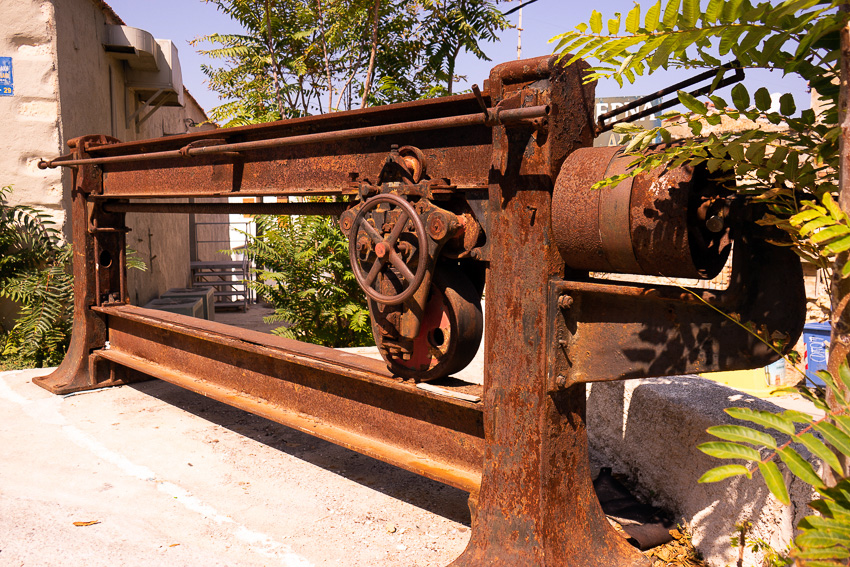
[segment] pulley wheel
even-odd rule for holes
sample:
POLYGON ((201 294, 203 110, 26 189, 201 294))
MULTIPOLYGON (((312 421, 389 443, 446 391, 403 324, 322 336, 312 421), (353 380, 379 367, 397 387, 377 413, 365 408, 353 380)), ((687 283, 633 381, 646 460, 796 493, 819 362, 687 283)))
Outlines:
POLYGON ((424 382, 447 376, 462 370, 472 361, 478 349, 483 333, 483 315, 479 293, 469 279, 460 270, 438 269, 433 277, 419 333, 413 341, 412 355, 406 361, 399 355, 388 353, 382 348, 383 338, 380 327, 376 323, 376 305, 370 301, 373 332, 380 351, 390 370, 396 375, 424 382))

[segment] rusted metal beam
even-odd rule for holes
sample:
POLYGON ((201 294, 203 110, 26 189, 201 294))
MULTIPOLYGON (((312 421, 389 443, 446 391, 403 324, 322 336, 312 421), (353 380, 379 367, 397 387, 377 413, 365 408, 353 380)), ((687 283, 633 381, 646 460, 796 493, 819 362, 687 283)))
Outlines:
POLYGON ((479 481, 483 435, 481 405, 428 392, 392 378, 382 362, 353 354, 180 315, 128 306, 93 308, 96 313, 107 318, 109 349, 97 351, 95 357, 175 384, 419 474, 468 491, 476 491, 479 481))
POLYGON ((354 201, 332 202, 311 202, 301 203, 297 202, 271 203, 174 203, 160 202, 152 203, 104 201, 102 207, 105 212, 124 213, 207 214, 277 215, 305 215, 338 216, 353 205, 354 201))
MULTIPOLYGON (((321 143, 299 144, 255 150, 239 155, 203 155, 188 159, 159 159, 152 161, 101 164, 104 175, 101 195, 131 199, 188 197, 251 196, 337 195, 344 192, 355 193, 360 183, 375 183, 392 145, 418 147, 429 161, 429 178, 457 187, 487 187, 493 128, 487 125, 476 98, 470 94, 281 121, 135 142, 112 143, 91 147, 87 158, 121 157, 178 152, 188 146, 218 146, 248 142, 266 142, 272 139, 292 140, 299 136, 326 134, 339 138, 321 143), (470 116, 473 125, 445 127, 436 130, 410 131, 410 124, 436 120, 454 120, 461 116, 470 116), (404 133, 351 138, 351 130, 397 128, 404 133)), ((489 104, 489 95, 485 87, 484 100, 489 104)))
POLYGON ((311 144, 316 144, 371 137, 392 135, 471 126, 494 126, 545 117, 551 112, 548 105, 524 108, 503 110, 490 110, 486 113, 479 113, 467 115, 350 129, 346 130, 289 136, 285 137, 245 142, 215 144, 191 143, 178 150, 174 150, 105 157, 78 158, 68 159, 68 156, 38 163, 40 169, 86 165, 120 164, 137 162, 212 156, 224 154, 231 158, 239 158, 238 153, 311 144))

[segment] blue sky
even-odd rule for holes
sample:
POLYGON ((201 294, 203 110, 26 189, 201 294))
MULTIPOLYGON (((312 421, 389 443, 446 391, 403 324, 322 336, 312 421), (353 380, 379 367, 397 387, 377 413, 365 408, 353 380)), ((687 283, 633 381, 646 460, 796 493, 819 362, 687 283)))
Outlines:
MULTIPOLYGON (((238 25, 201 0, 106 0, 128 25, 146 30, 159 39, 171 39, 178 46, 184 83, 203 108, 208 110, 220 103, 217 95, 206 87, 200 66, 208 60, 198 54, 188 43, 193 38, 213 33, 233 33, 241 31, 238 25)), ((593 9, 600 11, 606 19, 616 12, 626 13, 635 4, 630 0, 597 0, 587 3, 570 0, 540 0, 523 9, 522 56, 530 57, 552 53, 553 44, 547 43, 553 36, 571 29, 580 22, 588 20, 593 9)), ((517 55, 517 29, 509 29, 502 32, 501 42, 484 45, 484 50, 492 61, 480 61, 470 54, 462 55, 458 63, 458 73, 468 77, 468 83, 462 83, 456 90, 467 88, 470 83, 481 83, 489 74, 490 68, 497 63, 514 59, 517 55)), ((602 82, 597 87, 597 96, 615 96, 648 94, 697 73, 692 71, 673 71, 654 74, 622 89, 613 81, 602 82)), ((792 92, 800 109, 809 107, 810 103, 805 83, 796 77, 782 77, 780 73, 748 72, 747 85, 752 91, 763 85, 773 92, 792 92)), ((517 0, 500 4, 504 11, 518 4, 517 0)), ((508 16, 513 24, 517 24, 517 13, 508 16)))

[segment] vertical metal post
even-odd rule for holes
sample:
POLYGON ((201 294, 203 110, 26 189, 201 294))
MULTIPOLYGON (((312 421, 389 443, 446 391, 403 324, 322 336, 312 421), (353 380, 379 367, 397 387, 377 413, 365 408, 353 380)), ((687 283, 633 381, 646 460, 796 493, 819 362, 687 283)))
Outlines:
POLYGON ((555 173, 567 153, 592 142, 592 116, 588 115, 593 99, 593 88, 581 85, 580 67, 556 68, 553 59, 539 59, 498 66, 491 72, 490 89, 495 104, 510 99, 524 105, 536 99, 559 109, 545 133, 527 128, 495 128, 490 182, 491 230, 491 259, 486 290, 488 316, 486 320, 484 403, 485 453, 481 491, 471 499, 474 514, 472 538, 465 552, 452 564, 457 567, 488 566, 616 567, 649 565, 649 561, 613 530, 603 513, 593 489, 587 451, 584 385, 552 392, 546 376, 549 362, 549 280, 563 276, 564 263, 551 239, 551 204, 555 173))
MULTIPOLYGON (((191 213, 188 215, 189 219, 189 246, 190 262, 194 262, 199 261, 198 246, 197 224, 196 213, 191 213)), ((194 203, 195 199, 191 198, 187 201, 190 203, 194 203)), ((191 287, 191 282, 189 282, 187 286, 191 287)))
MULTIPOLYGON (((125 383, 115 379, 113 373, 90 372, 89 355, 93 350, 103 348, 106 340, 106 326, 103 316, 93 311, 90 307, 99 304, 98 289, 100 280, 105 278, 98 272, 97 235, 90 230, 91 207, 88 195, 102 193, 102 173, 98 165, 84 165, 73 168, 71 216, 72 232, 74 287, 74 315, 72 339, 67 353, 61 365, 50 375, 33 379, 35 383, 56 394, 64 394, 104 386, 125 383)), ((89 157, 86 148, 87 144, 102 145, 116 140, 105 136, 87 136, 70 140, 68 144, 79 160, 89 157)), ((119 219, 120 226, 111 226, 116 230, 123 230, 123 215, 110 215, 119 219)), ((115 258, 122 264, 119 269, 123 270, 123 255, 115 254, 115 258)), ((123 236, 118 240, 123 242, 123 236)))
POLYGON ((518 23, 517 27, 518 33, 517 58, 518 60, 522 58, 522 38, 521 40, 523 28, 522 19, 522 9, 520 6, 518 14, 518 23))

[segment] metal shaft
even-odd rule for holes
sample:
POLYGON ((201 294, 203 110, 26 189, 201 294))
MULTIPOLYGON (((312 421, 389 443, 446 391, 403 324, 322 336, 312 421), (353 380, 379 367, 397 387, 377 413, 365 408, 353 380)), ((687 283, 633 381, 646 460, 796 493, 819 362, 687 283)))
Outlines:
POLYGON ((542 105, 533 107, 505 110, 497 110, 489 109, 487 113, 479 113, 457 116, 343 130, 291 136, 286 137, 210 146, 196 146, 188 145, 178 150, 142 153, 131 155, 100 157, 81 159, 68 159, 64 156, 50 161, 40 161, 38 165, 40 169, 54 168, 60 166, 95 165, 186 158, 198 156, 236 153, 241 152, 308 144, 324 143, 350 139, 441 129, 481 125, 490 126, 513 123, 547 116, 550 111, 549 106, 542 105))
POLYGON ((138 203, 116 202, 105 202, 103 208, 105 212, 128 213, 214 214, 273 215, 305 215, 338 216, 350 206, 352 202, 317 202, 295 203, 138 203))

